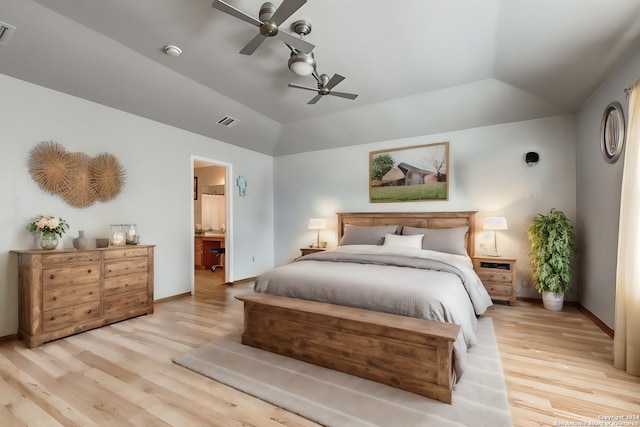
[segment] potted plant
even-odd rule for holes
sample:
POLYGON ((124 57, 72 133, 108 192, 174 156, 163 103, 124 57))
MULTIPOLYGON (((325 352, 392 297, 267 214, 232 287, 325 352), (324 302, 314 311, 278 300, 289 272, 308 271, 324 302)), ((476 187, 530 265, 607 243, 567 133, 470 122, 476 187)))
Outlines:
POLYGON ((551 208, 547 214, 537 214, 527 231, 529 243, 531 247, 530 259, 533 270, 532 278, 536 288, 542 295, 544 307, 551 310, 563 310, 564 293, 571 287, 571 261, 578 254, 573 237, 573 223, 567 218, 563 212, 551 208))

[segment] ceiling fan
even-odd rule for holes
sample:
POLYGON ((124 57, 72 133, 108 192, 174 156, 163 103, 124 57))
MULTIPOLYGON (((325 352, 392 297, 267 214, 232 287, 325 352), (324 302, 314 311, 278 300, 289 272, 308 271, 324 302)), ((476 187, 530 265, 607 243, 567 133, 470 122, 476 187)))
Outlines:
POLYGON ((358 95, 349 93, 330 91, 346 78, 338 74, 334 74, 330 80, 327 74, 318 75, 315 72, 312 74, 317 81, 317 89, 315 88, 289 83, 288 87, 296 88, 314 91, 319 93, 306 104, 315 104, 325 95, 331 95, 354 100, 358 95))
POLYGON ((255 26, 259 27, 259 32, 240 52, 241 54, 250 55, 256 50, 267 37, 272 37, 277 36, 285 43, 294 47, 308 54, 314 49, 314 45, 283 31, 279 31, 279 25, 286 20, 302 6, 308 0, 283 0, 282 4, 277 8, 270 2, 264 3, 260 9, 259 14, 259 20, 228 4, 221 0, 213 0, 212 7, 255 26))

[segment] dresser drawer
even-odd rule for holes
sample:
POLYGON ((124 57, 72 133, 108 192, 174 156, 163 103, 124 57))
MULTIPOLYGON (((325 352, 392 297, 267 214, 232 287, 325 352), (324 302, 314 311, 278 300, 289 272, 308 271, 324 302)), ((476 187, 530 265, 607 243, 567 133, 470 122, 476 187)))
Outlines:
POLYGON ((49 332, 61 329, 88 321, 90 319, 97 319, 101 317, 100 306, 100 301, 95 301, 68 307, 51 310, 43 313, 43 332, 49 332))
POLYGON ((143 247, 131 247, 133 248, 112 249, 105 251, 103 255, 105 260, 125 259, 135 257, 146 257, 148 253, 147 248, 143 247))
POLYGON ((42 270, 42 283, 43 289, 50 287, 70 285, 76 285, 96 282, 100 282, 101 272, 101 266, 99 262, 97 263, 74 265, 64 265, 57 267, 46 268, 42 270))
POLYGON ((147 258, 134 258, 130 259, 109 262, 105 263, 104 270, 105 268, 104 275, 105 279, 125 275, 139 273, 146 273, 148 268, 147 258))
POLYGON ((95 283, 75 286, 57 287, 52 287, 43 291, 43 311, 74 305, 80 303, 91 302, 100 300, 100 286, 99 281, 95 283))
POLYGON ((101 255, 100 251, 83 251, 81 252, 68 252, 55 254, 46 254, 42 256, 43 266, 46 267, 60 264, 81 263, 100 263, 101 259, 101 255))
POLYGON ((140 292, 113 295, 104 298, 103 307, 103 315, 106 317, 135 310, 144 308, 149 305, 149 294, 145 291, 140 292))
POLYGON ((483 283, 485 288, 491 297, 503 297, 508 298, 512 296, 513 287, 509 284, 498 282, 493 282, 487 281, 483 283))
POLYGON ((488 281, 493 282, 497 282, 512 283, 512 272, 508 270, 490 269, 485 269, 481 268, 477 269, 477 273, 482 282, 488 281))
POLYGON ((124 292, 146 291, 148 284, 148 274, 145 273, 141 274, 136 274, 106 279, 104 281, 104 286, 103 291, 105 296, 111 295, 124 292))

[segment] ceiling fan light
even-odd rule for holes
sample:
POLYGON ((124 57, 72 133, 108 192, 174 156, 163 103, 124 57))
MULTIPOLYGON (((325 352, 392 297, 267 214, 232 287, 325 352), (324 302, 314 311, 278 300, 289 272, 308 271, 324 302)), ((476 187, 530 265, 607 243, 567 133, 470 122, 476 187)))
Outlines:
POLYGON ((315 67, 316 63, 312 53, 308 54, 301 52, 293 53, 293 51, 288 62, 288 66, 291 71, 297 75, 302 76, 306 76, 311 75, 315 71, 315 67))

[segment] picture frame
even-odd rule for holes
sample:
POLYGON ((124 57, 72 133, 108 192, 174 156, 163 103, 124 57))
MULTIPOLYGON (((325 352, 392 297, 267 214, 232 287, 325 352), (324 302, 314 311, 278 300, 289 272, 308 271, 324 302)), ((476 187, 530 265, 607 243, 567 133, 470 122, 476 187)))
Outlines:
POLYGON ((197 200, 198 200, 198 177, 194 177, 194 201, 197 200))
POLYGON ((600 147, 602 155, 605 161, 609 163, 615 163, 619 157, 623 149, 625 140, 625 129, 626 127, 624 115, 620 102, 612 102, 605 108, 601 122, 600 137, 600 147))
POLYGON ((430 201, 447 201, 449 196, 449 141, 421 145, 374 151, 369 153, 369 197, 370 203, 384 203, 430 201))

